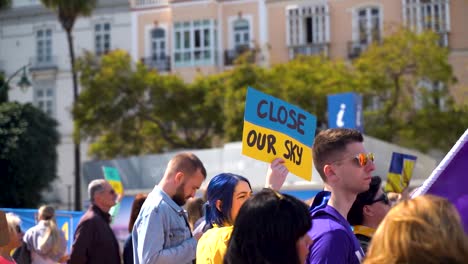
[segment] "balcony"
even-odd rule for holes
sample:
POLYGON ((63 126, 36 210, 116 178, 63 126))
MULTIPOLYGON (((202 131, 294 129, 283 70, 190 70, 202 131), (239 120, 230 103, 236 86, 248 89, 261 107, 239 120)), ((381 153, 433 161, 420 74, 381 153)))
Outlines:
POLYGON ((131 6, 134 8, 139 8, 154 7, 165 6, 169 5, 170 0, 131 0, 131 6))
POLYGON ((368 48, 370 44, 357 41, 351 41, 349 42, 348 43, 348 57, 351 61, 352 60, 358 57, 368 48))
POLYGON ((315 55, 323 55, 328 56, 328 48, 329 44, 327 43, 318 43, 316 44, 311 44, 299 45, 289 46, 289 56, 291 60, 295 58, 300 55, 310 56, 315 55))
MULTIPOLYGON (((242 46, 232 50, 225 50, 224 55, 224 65, 227 66, 232 66, 237 58, 246 52, 251 51, 251 48, 247 46, 242 46)), ((255 60, 254 56, 250 56, 247 60, 251 63, 253 63, 255 60)))
POLYGON ((30 71, 34 71, 51 70, 57 70, 58 68, 57 57, 53 56, 43 56, 39 57, 34 57, 30 58, 30 71))
POLYGON ((163 57, 165 58, 158 58, 150 57, 142 58, 141 61, 144 64, 150 69, 155 69, 159 72, 168 72, 171 70, 170 63, 170 57, 168 56, 163 57))

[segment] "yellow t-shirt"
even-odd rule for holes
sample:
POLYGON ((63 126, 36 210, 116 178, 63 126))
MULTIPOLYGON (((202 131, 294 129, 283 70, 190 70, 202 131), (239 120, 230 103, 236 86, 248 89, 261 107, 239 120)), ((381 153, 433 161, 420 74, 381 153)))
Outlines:
POLYGON ((197 245, 196 260, 197 264, 223 264, 223 259, 227 250, 227 246, 233 230, 233 226, 228 226, 226 227, 214 227, 205 232, 199 240, 197 245))

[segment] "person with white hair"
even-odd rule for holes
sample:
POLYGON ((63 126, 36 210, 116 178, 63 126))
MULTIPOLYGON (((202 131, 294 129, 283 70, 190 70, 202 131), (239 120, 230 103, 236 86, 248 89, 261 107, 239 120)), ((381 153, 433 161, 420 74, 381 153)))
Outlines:
POLYGON ((90 182, 88 186, 88 191, 91 204, 87 211, 80 220, 74 235, 74 240, 70 257, 69 263, 73 264, 77 263, 81 264, 86 263, 92 264, 97 263, 121 264, 121 260, 118 242, 110 226, 111 218, 109 212, 110 208, 116 204, 117 200, 117 194, 109 183, 103 179, 98 179, 90 182))

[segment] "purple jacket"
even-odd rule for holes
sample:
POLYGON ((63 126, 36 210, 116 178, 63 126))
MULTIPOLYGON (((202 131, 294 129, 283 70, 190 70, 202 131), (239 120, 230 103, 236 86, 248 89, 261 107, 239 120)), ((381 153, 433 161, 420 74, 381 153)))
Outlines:
POLYGON ((313 241, 306 263, 310 264, 314 263, 341 264, 359 264, 364 257, 364 253, 358 241, 353 233, 350 225, 335 208, 326 204, 329 197, 329 192, 317 194, 316 198, 325 198, 324 202, 314 200, 314 204, 310 208, 312 219, 312 227, 308 234, 313 241))

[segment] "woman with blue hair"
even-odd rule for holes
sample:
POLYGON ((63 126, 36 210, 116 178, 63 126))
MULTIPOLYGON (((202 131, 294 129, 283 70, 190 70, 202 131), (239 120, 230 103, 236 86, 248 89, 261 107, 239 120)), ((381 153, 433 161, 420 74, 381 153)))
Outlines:
MULTIPOLYGON (((207 263, 222 264, 223 260, 232 231, 234 222, 241 207, 252 195, 252 189, 249 180, 242 176, 230 173, 221 173, 212 178, 208 185, 206 193, 207 201, 205 207, 205 222, 204 230, 208 230, 202 236, 198 242, 196 255, 197 263, 207 263)), ((277 190, 282 186, 288 173, 287 169, 284 165, 284 160, 278 158, 273 160, 268 169, 266 183, 267 187, 277 190)))

